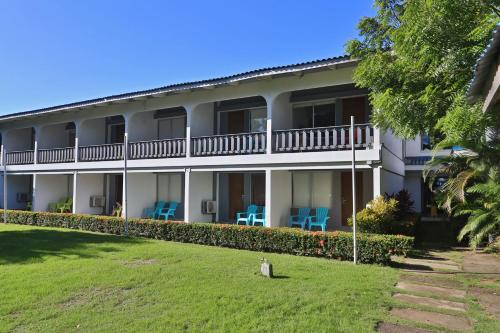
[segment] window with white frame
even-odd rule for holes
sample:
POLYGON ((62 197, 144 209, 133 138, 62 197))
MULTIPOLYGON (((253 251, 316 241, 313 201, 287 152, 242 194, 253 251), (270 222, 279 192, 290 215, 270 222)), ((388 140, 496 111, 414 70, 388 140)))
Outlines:
POLYGON ((179 173, 163 173, 158 175, 158 184, 157 188, 158 190, 157 197, 158 201, 164 201, 169 202, 174 201, 179 203, 183 201, 183 175, 179 173))
POLYGON ((162 140, 167 139, 185 138, 185 116, 176 117, 164 118, 158 120, 158 139, 162 140))
POLYGON ((303 128, 328 127, 335 125, 335 103, 332 101, 322 101, 322 102, 294 104, 293 109, 293 127, 298 129, 303 128))
POLYGON ((332 204, 331 202, 332 192, 332 172, 327 171, 305 172, 295 171, 292 175, 292 186, 293 190, 292 195, 292 206, 296 208, 303 207, 308 207, 312 208, 323 207, 330 208, 332 204))

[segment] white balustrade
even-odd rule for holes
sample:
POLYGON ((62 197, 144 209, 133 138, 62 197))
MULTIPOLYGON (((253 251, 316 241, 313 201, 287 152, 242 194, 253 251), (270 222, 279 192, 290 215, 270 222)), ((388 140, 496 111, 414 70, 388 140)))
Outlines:
POLYGON ((81 146, 78 148, 79 152, 79 161, 84 162, 95 161, 119 160, 123 159, 123 143, 118 143, 114 144, 93 145, 89 146, 81 146))
POLYGON ((186 154, 186 138, 178 138, 174 139, 157 140, 147 141, 133 142, 129 143, 129 159, 154 159, 158 158, 179 157, 184 157, 186 154))
POLYGON ((194 137, 191 139, 192 143, 192 151, 191 149, 192 156, 206 156, 229 155, 257 154, 266 152, 266 132, 254 132, 252 133, 230 134, 198 137, 194 137))
MULTIPOLYGON (((333 126, 329 127, 308 128, 300 129, 278 130, 273 132, 274 140, 274 151, 279 152, 292 152, 315 151, 336 150, 351 149, 350 134, 351 130, 351 126, 333 126)), ((359 124, 354 127, 354 141, 355 148, 363 149, 368 149, 372 146, 373 140, 373 127, 369 124, 359 124)))
POLYGON ((16 165, 29 164, 33 164, 34 162, 34 151, 32 150, 27 150, 25 151, 19 151, 7 152, 6 155, 6 165, 16 165))
POLYGON ((43 149, 38 149, 38 157, 37 162, 42 164, 49 163, 59 163, 74 162, 74 155, 75 147, 67 147, 65 148, 43 149))

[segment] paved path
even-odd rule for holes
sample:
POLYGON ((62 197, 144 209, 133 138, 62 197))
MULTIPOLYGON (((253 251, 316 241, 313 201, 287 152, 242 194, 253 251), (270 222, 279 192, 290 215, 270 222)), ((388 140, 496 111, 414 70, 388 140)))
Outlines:
POLYGON ((440 332, 445 329, 450 331, 463 332, 470 332, 473 328, 473 323, 468 314, 467 297, 474 298, 488 315, 500 319, 500 294, 493 288, 467 287, 455 277, 460 274, 466 276, 480 277, 485 284, 491 283, 500 278, 500 260, 496 256, 459 249, 463 254, 459 256, 450 254, 445 251, 430 251, 422 253, 412 258, 405 258, 398 264, 404 271, 395 287, 397 291, 392 295, 396 305, 390 310, 391 322, 382 322, 378 324, 376 331, 386 333, 423 333, 440 332))

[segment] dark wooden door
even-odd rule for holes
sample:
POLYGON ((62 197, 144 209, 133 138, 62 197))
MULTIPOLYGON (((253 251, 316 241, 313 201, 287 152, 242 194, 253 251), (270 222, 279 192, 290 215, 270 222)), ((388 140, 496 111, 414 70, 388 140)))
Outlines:
POLYGON ((228 173, 229 183, 229 219, 231 220, 235 219, 236 213, 244 210, 243 198, 244 194, 244 175, 241 173, 228 173))
POLYGON ((252 185, 251 202, 259 206, 265 206, 265 174, 252 174, 252 185))
MULTIPOLYGON (((343 226, 347 226, 347 219, 352 216, 352 172, 341 172, 341 217, 343 226)), ((362 172, 356 172, 356 211, 360 211, 363 207, 362 208, 363 188, 363 181, 362 172)))
POLYGON ((245 111, 241 110, 243 111, 234 111, 228 112, 228 134, 234 134, 243 133, 246 131, 244 130, 245 124, 245 111))
POLYGON ((366 97, 354 97, 350 98, 342 99, 342 111, 343 125, 350 125, 350 117, 353 116, 355 117, 355 124, 361 124, 367 122, 366 115, 366 97))
POLYGON ((112 204, 114 205, 117 203, 121 203, 119 204, 123 205, 123 175, 115 175, 115 185, 114 183, 115 189, 115 203, 112 204))

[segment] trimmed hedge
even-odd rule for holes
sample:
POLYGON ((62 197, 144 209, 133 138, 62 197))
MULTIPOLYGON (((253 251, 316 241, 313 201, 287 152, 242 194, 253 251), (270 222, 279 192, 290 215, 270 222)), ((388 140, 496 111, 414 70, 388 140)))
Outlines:
MULTIPOLYGON (((343 260, 352 260, 353 250, 352 233, 346 232, 310 232, 297 229, 252 227, 222 224, 202 223, 167 222, 142 219, 129 219, 129 235, 163 240, 207 245, 266 252, 281 253, 296 255, 322 257, 343 260)), ((58 227, 113 234, 120 235, 124 234, 124 220, 117 217, 21 211, 7 210, 7 223, 49 227, 58 227)), ((359 234, 357 239, 358 245, 358 262, 385 264, 390 263, 390 255, 405 255, 413 246, 413 238, 399 235, 359 234)), ((3 210, 0 210, 0 221, 3 221, 3 210)))

